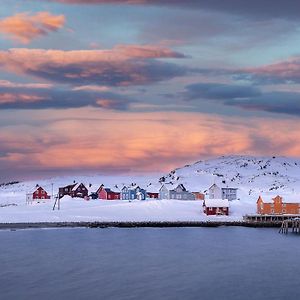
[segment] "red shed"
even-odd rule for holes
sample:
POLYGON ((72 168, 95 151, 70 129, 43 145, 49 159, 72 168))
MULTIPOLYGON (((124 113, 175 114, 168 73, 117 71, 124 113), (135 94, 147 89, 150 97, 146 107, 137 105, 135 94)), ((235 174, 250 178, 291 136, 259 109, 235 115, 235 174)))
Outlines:
POLYGON ((115 192, 110 189, 111 188, 105 188, 103 187, 98 190, 98 198, 104 200, 120 200, 120 194, 119 192, 115 192))
POLYGON ((229 215, 229 201, 226 199, 206 199, 203 204, 204 212, 207 215, 229 215))

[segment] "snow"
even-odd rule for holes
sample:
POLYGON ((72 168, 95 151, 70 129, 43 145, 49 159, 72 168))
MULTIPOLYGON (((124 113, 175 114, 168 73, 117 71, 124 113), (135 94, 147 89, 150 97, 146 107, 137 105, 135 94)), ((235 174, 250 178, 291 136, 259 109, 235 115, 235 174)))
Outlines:
POLYGON ((208 207, 216 208, 225 207, 229 207, 229 201, 226 199, 205 199, 205 206, 208 207))
POLYGON ((267 201, 279 195, 283 196, 285 202, 300 201, 300 159, 277 157, 228 156, 200 162, 174 170, 167 174, 154 174, 145 176, 105 176, 97 174, 86 176, 68 176, 24 182, 8 185, 0 185, 0 222, 47 222, 70 221, 175 221, 236 220, 242 220, 242 216, 246 214, 254 214, 256 210, 256 202, 259 196, 263 194, 263 199, 267 201), (220 187, 231 187, 238 188, 238 200, 229 202, 230 216, 206 216, 203 212, 202 201, 159 200, 155 199, 143 201, 134 201, 130 202, 122 200, 107 201, 103 200, 89 200, 65 198, 61 201, 61 210, 52 210, 54 199, 47 200, 43 203, 34 203, 26 206, 26 192, 38 183, 51 195, 53 183, 54 194, 58 193, 58 188, 71 184, 75 181, 83 183, 90 191, 98 189, 101 184, 113 190, 120 189, 125 186, 137 185, 153 192, 158 192, 163 183, 173 187, 183 184, 190 191, 203 191, 208 199, 208 189, 214 182, 220 187))

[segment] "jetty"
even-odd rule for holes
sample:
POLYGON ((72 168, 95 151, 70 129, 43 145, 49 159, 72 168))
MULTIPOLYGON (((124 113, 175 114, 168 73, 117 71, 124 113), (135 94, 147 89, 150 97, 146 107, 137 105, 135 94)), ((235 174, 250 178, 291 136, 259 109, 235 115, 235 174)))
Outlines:
POLYGON ((288 234, 291 229, 292 234, 293 233, 300 234, 300 218, 295 218, 293 219, 289 219, 282 221, 281 227, 280 228, 279 233, 286 234, 288 234))

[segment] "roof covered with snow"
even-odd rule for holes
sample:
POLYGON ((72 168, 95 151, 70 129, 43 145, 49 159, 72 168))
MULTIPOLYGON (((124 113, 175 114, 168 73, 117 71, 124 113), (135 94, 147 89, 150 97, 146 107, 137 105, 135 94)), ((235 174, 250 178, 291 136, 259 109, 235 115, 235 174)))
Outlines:
POLYGON ((229 201, 226 199, 222 200, 224 199, 206 199, 204 203, 206 207, 229 207, 229 201))

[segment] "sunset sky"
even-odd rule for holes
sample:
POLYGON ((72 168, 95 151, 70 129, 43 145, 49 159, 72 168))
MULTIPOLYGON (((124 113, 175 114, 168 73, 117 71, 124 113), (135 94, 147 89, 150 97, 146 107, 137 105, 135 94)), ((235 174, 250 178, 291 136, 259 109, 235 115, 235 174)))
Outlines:
POLYGON ((0 9, 0 183, 8 180, 93 172, 108 174, 162 172, 202 159, 223 155, 238 154, 300 156, 300 0, 264 0, 212 0, 208 1, 152 0, 1 0, 0 9))

